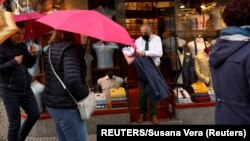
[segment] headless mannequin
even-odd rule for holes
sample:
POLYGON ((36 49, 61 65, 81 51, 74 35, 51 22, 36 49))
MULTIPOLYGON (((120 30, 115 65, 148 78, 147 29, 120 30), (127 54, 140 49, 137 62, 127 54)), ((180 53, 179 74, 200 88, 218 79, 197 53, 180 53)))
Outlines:
POLYGON ((111 106, 111 101, 110 92, 110 88, 117 88, 121 86, 122 86, 123 80, 122 78, 114 75, 112 71, 109 71, 106 76, 103 77, 98 79, 97 81, 98 85, 100 85, 102 89, 102 92, 104 92, 106 96, 107 106, 109 109, 111 106))
POLYGON ((217 31, 218 30, 222 29, 223 25, 223 22, 222 15, 221 15, 223 7, 221 6, 219 6, 215 8, 211 11, 211 13, 214 25, 214 27, 217 31))
POLYGON ((196 52, 195 54, 195 43, 196 41, 197 49, 197 54, 201 53, 199 52, 204 52, 204 50, 206 47, 209 48, 211 46, 209 42, 205 41, 204 40, 202 36, 200 34, 199 36, 195 38, 196 39, 192 41, 187 44, 188 47, 190 51, 193 58, 195 58, 196 54, 195 56, 196 52))
POLYGON ((170 37, 168 37, 163 40, 162 41, 163 47, 166 53, 168 53, 176 50, 176 47, 184 47, 182 46, 186 45, 186 41, 185 40, 178 37, 168 36, 170 37), (179 45, 176 45, 176 41, 177 39, 177 44, 179 45))
POLYGON ((95 43, 94 42, 93 46, 92 46, 96 53, 97 59, 97 68, 112 68, 113 66, 113 54, 115 49, 118 49, 118 45, 115 43, 110 42, 106 43, 102 42, 103 41, 99 41, 95 43))
POLYGON ((103 77, 98 79, 97 81, 98 85, 100 85, 103 91, 104 90, 110 88, 116 88, 121 86, 123 82, 123 79, 122 78, 117 76, 112 73, 114 72, 108 72, 106 76, 103 77))
POLYGON ((197 56, 196 54, 195 61, 195 70, 198 77, 198 80, 202 82, 203 82, 211 87, 212 85, 210 70, 209 65, 209 56, 208 54, 204 52, 200 52, 197 56))
POLYGON ((196 12, 194 15, 190 15, 189 20, 190 18, 191 29, 194 30, 205 30, 206 28, 206 23, 210 17, 208 16, 210 15, 202 13, 201 9, 199 7, 198 9, 197 7, 196 12))
POLYGON ((177 63, 176 59, 177 59, 176 49, 179 48, 181 48, 185 46, 186 45, 186 41, 178 37, 169 36, 171 35, 167 32, 163 34, 164 41, 163 39, 162 41, 163 47, 166 53, 170 58, 173 70, 178 70, 177 64, 175 63, 177 63))

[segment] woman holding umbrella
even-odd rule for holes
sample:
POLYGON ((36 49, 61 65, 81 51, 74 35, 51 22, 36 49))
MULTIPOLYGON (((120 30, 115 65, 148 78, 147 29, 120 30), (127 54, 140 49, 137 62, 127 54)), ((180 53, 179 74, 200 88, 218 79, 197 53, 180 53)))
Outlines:
MULTIPOLYGON (((30 86, 31 82, 31 77, 27 69, 31 67, 35 64, 36 58, 36 48, 32 47, 28 50, 26 45, 21 41, 23 41, 23 37, 25 26, 21 23, 17 23, 19 30, 2 43, 0 47, 0 88, 2 96, 5 106, 8 118, 9 123, 8 136, 8 141, 24 141, 40 115, 38 108, 37 102, 33 93, 30 86), (28 117, 24 122, 20 128, 21 123, 20 112, 20 106, 24 110, 28 117)), ((0 30, 2 32, 4 30, 0 30)))
POLYGON ((62 31, 55 31, 52 35, 52 39, 48 48, 45 52, 45 58, 44 62, 45 70, 45 92, 42 98, 43 103, 46 107, 53 120, 55 121, 56 129, 59 141, 88 141, 88 136, 87 129, 85 121, 81 119, 80 114, 75 103, 68 92, 63 88, 59 80, 55 74, 55 72, 62 81, 74 98, 78 101, 86 97, 89 93, 89 91, 85 79, 87 70, 84 57, 84 50, 80 44, 80 36, 70 32, 62 31), (54 69, 53 71, 52 66, 54 69))

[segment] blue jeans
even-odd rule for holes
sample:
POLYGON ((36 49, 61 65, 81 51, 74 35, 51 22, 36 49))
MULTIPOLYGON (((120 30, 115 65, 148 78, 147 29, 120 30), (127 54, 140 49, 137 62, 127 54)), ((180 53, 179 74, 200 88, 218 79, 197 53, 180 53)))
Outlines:
POLYGON ((88 141, 88 136, 86 123, 85 121, 81 119, 79 111, 75 108, 69 109, 70 108, 64 109, 60 109, 46 107, 49 113, 54 121, 55 122, 58 139, 60 141, 88 141))

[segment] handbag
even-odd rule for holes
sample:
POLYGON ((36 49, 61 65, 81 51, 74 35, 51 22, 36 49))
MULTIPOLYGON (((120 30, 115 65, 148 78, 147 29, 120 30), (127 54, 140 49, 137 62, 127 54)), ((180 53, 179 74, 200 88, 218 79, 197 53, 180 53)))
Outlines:
POLYGON ((49 62, 52 70, 55 75, 63 87, 68 93, 73 100, 77 105, 82 121, 83 120, 89 119, 92 115, 93 113, 96 109, 96 102, 94 94, 94 92, 92 92, 89 88, 89 92, 88 96, 81 100, 77 102, 77 101, 73 96, 69 90, 65 85, 61 79, 60 78, 55 71, 51 61, 50 55, 51 47, 49 47, 49 62))

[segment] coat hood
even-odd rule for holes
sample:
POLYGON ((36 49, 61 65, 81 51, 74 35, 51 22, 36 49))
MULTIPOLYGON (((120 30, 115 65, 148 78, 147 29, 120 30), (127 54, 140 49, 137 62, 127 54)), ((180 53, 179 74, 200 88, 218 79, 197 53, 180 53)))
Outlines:
POLYGON ((220 34, 220 38, 218 38, 211 52, 209 62, 212 67, 217 67, 221 65, 231 56, 235 53, 242 49, 243 47, 247 47, 245 46, 250 43, 250 28, 249 26, 246 26, 242 27, 229 27, 222 30, 220 34))

